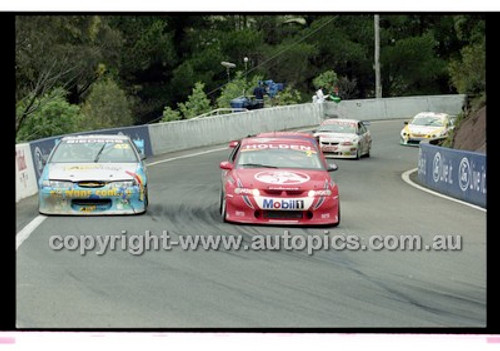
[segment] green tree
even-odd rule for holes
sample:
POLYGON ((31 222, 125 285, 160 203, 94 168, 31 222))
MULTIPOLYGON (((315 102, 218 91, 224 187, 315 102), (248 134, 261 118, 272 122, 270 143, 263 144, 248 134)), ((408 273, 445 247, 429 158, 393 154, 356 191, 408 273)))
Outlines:
POLYGON ((185 101, 188 95, 192 94, 192 87, 198 82, 202 82, 208 90, 214 89, 217 85, 217 81, 222 82, 227 80, 226 76, 222 74, 223 80, 217 80, 216 75, 217 70, 223 69, 220 63, 224 58, 215 46, 213 47, 209 47, 195 54, 183 62, 173 71, 172 86, 175 87, 175 98, 179 101, 185 101))
MULTIPOLYGON (((339 15, 335 16, 319 16, 312 21, 309 29, 305 29, 305 31, 315 31, 308 42, 318 47, 318 54, 310 60, 311 70, 309 77, 309 82, 321 73, 333 69, 337 75, 346 77, 350 80, 357 79, 359 90, 359 96, 353 96, 357 98, 370 96, 374 80, 373 61, 374 39, 373 19, 373 15, 339 15)), ((311 86, 307 89, 310 95, 311 86)))
POLYGON ((289 85, 306 89, 308 85, 307 79, 312 73, 310 62, 319 52, 315 43, 299 42, 295 39, 287 39, 282 43, 274 47, 269 47, 264 53, 269 57, 277 56, 270 62, 266 64, 266 76, 277 82, 285 82, 289 85))
POLYGON ((485 38, 485 22, 481 15, 467 16, 461 15, 454 17, 454 27, 458 37, 464 44, 456 57, 452 58, 448 66, 451 83, 459 92, 475 96, 479 96, 485 93, 486 67, 485 38))
POLYGON ((453 16, 454 24, 455 31, 458 38, 460 40, 466 45, 483 42, 484 41, 486 26, 484 15, 478 14, 471 14, 469 15, 461 15, 453 16))
POLYGON ((82 113, 84 116, 82 123, 82 129, 87 130, 92 130, 128 126, 133 124, 134 120, 125 91, 119 87, 117 83, 110 78, 105 78, 95 83, 92 87, 82 107, 82 113))
POLYGON ((293 86, 287 86, 283 91, 279 92, 272 102, 273 106, 281 106, 297 104, 302 102, 302 98, 300 92, 292 87, 293 86))
POLYGON ((393 46, 384 47, 381 53, 381 58, 383 82, 384 95, 389 96, 404 96, 420 94, 430 94, 435 93, 438 89, 437 82, 439 78, 447 75, 446 62, 435 55, 434 49, 437 43, 430 32, 421 36, 409 37, 396 41, 393 46))
POLYGON ((146 122, 149 118, 158 116, 161 112, 166 99, 172 105, 176 95, 175 87, 170 83, 173 71, 181 62, 175 49, 178 44, 174 43, 174 32, 170 26, 172 21, 171 17, 159 15, 155 16, 143 15, 139 16, 125 15, 110 16, 109 21, 115 28, 121 32, 124 39, 121 50, 117 52, 119 59, 119 65, 116 70, 109 69, 107 73, 113 73, 113 79, 119 83, 126 91, 127 95, 136 97, 131 104, 132 112, 139 122, 146 122))
POLYGON ((333 70, 329 70, 322 73, 313 79, 313 84, 315 88, 315 89, 319 89, 321 87, 325 88, 327 93, 331 93, 338 84, 339 80, 338 75, 333 70))
MULTIPOLYGON (((258 76, 291 86, 309 100, 316 77, 331 69, 338 75, 341 98, 365 98, 374 96, 374 76, 373 63, 374 41, 373 14, 311 14, 301 15, 284 13, 263 15, 241 14, 215 15, 127 15, 16 15, 16 106, 24 106, 16 115, 16 130, 40 108, 41 98, 57 86, 70 92, 65 98, 69 103, 81 105, 86 101, 94 84, 109 76, 125 93, 135 121, 144 123, 159 117, 167 106, 173 107, 186 102, 197 82, 203 83, 208 96, 217 106, 229 107, 230 100, 242 95, 244 88, 247 95, 255 85, 242 84, 236 77, 237 71, 246 72, 249 79, 258 76), (228 84, 226 69, 220 65, 223 60, 237 64, 230 72, 233 84, 228 84), (247 66, 243 62, 244 56, 248 58, 247 66)), ((439 94, 459 91, 480 91, 483 71, 481 55, 484 47, 485 17, 480 14, 381 14, 380 19, 382 79, 384 96, 423 94, 439 94)))
MULTIPOLYGON (((16 137, 16 142, 25 142, 52 136, 73 133, 78 131, 82 117, 80 113, 80 107, 70 103, 66 100, 67 92, 61 88, 55 88, 43 96, 36 99, 35 103, 38 107, 20 128, 16 137)), ((25 107, 22 100, 16 107, 16 113, 23 113, 25 107)))
POLYGON ((61 87, 69 92, 67 98, 69 102, 78 104, 83 95, 103 71, 99 68, 116 65, 117 59, 116 53, 120 50, 121 38, 119 32, 110 27, 105 17, 97 16, 48 16, 18 15, 16 19, 16 101, 21 103, 25 109, 16 115, 16 130, 20 129, 22 125, 40 106, 45 100, 40 98, 56 87, 61 87))
POLYGON ((188 98, 186 102, 178 104, 180 110, 184 118, 187 119, 195 117, 210 111, 211 109, 210 101, 207 97, 204 91, 204 83, 197 82, 192 90, 192 94, 188 98))
POLYGON ((254 75, 247 79, 242 71, 237 71, 234 78, 228 83, 224 85, 220 94, 216 101, 217 108, 231 108, 230 102, 235 98, 246 96, 246 97, 251 98, 253 95, 253 89, 257 86, 259 81, 264 78, 260 75, 254 75))
POLYGON ((163 113, 163 117, 160 122, 167 122, 171 121, 180 120, 182 117, 179 111, 175 110, 168 106, 167 105, 164 109, 163 113))
POLYGON ((338 96, 342 99, 355 99, 359 94, 357 80, 356 78, 352 79, 352 80, 344 76, 340 76, 342 77, 339 77, 337 85, 338 89, 338 96))
POLYGON ((485 89, 486 72, 485 65, 485 50, 484 43, 483 43, 466 46, 460 51, 461 55, 461 59, 454 59, 450 61, 449 68, 450 76, 453 86, 455 86, 458 92, 473 95, 477 95, 483 93, 485 89))
POLYGON ((240 71, 237 71, 233 79, 225 84, 222 88, 219 96, 216 101, 216 106, 219 108, 231 108, 230 103, 232 99, 252 94, 250 87, 251 87, 251 83, 246 82, 244 74, 240 71))

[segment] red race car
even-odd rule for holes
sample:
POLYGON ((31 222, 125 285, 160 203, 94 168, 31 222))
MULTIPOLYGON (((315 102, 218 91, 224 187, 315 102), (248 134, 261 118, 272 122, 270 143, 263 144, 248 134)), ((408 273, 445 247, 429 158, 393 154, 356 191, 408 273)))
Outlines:
POLYGON ((314 137, 305 133, 289 132, 261 134, 229 143, 233 149, 228 160, 220 163, 220 167, 223 171, 219 210, 223 220, 229 222, 261 224, 310 225, 328 225, 337 226, 340 222, 339 194, 337 185, 328 173, 337 169, 336 163, 328 164, 314 137))

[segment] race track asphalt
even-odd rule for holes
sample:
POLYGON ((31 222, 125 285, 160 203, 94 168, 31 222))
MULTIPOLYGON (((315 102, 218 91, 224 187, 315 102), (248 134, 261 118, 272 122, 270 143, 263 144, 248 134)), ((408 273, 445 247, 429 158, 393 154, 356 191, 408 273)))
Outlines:
MULTIPOLYGON (((47 217, 26 238, 16 251, 16 326, 23 329, 126 328, 217 328, 409 328, 486 327, 486 213, 415 189, 401 179, 402 173, 417 166, 418 148, 399 146, 399 131, 403 125, 402 120, 372 122, 373 147, 371 157, 358 160, 336 160, 340 169, 332 174, 340 189, 342 221, 337 228, 306 228, 223 224, 218 215, 220 180, 219 162, 227 158, 229 150, 216 147, 216 151, 185 157, 205 150, 193 150, 149 159, 149 177, 150 207, 146 215, 134 216, 68 217, 47 217), (375 236, 397 238, 403 235, 414 235, 431 245, 436 236, 460 238, 461 248, 456 250, 365 249, 321 249, 310 254, 305 250, 202 250, 183 250, 179 248, 152 250, 136 255, 119 247, 98 256, 95 250, 82 255, 78 251, 54 250, 48 246, 51 236, 110 235, 143 235, 147 232, 158 237, 166 231, 174 240, 186 235, 241 236, 248 245, 257 236, 283 235, 286 230, 291 236, 357 237, 365 245, 375 236)), ((36 196, 17 203, 17 232, 37 216, 36 196)))

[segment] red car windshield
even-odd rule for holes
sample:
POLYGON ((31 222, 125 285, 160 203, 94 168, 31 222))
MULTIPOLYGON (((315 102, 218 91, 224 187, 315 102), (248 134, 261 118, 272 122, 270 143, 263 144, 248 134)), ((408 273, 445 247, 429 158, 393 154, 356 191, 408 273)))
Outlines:
POLYGON ((239 151, 239 155, 236 161, 236 168, 284 168, 301 169, 324 170, 323 164, 315 147, 311 145, 297 144, 264 144, 251 144, 243 145, 239 151))

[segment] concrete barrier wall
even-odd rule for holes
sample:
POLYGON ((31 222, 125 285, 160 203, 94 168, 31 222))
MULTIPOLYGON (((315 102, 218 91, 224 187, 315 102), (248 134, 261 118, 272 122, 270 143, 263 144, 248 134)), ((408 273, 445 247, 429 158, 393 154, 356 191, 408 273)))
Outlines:
POLYGON ((363 120, 392 119, 403 118, 411 118, 418 113, 425 111, 442 112, 454 115, 460 113, 465 101, 466 95, 461 94, 455 95, 420 96, 392 98, 372 99, 346 100, 339 103, 329 102, 325 104, 324 112, 326 117, 353 118, 363 120))
POLYGON ((481 153, 446 148, 422 142, 419 146, 418 171, 418 178, 421 183, 439 192, 480 206, 486 208, 487 184, 487 180, 486 155, 481 153))
POLYGON ((338 103, 330 102, 319 104, 310 103, 263 109, 196 119, 162 123, 150 125, 150 135, 153 153, 157 154, 222 143, 260 132, 282 130, 310 126, 320 123, 324 118, 339 117, 367 120, 409 118, 422 111, 429 111, 444 112, 454 115, 461 111, 466 95, 441 95, 439 96, 424 96, 393 98, 348 100, 338 103))
POLYGON ((16 145, 15 169, 16 183, 16 203, 22 199, 33 195, 37 193, 38 189, 37 183, 37 179, 35 175, 35 171, 33 165, 30 147, 28 143, 16 145))
POLYGON ((218 144, 261 132, 275 131, 314 125, 319 124, 323 117, 323 104, 306 104, 294 105, 256 110, 202 118, 190 120, 176 121, 150 125, 149 132, 154 155, 192 148, 218 144))

